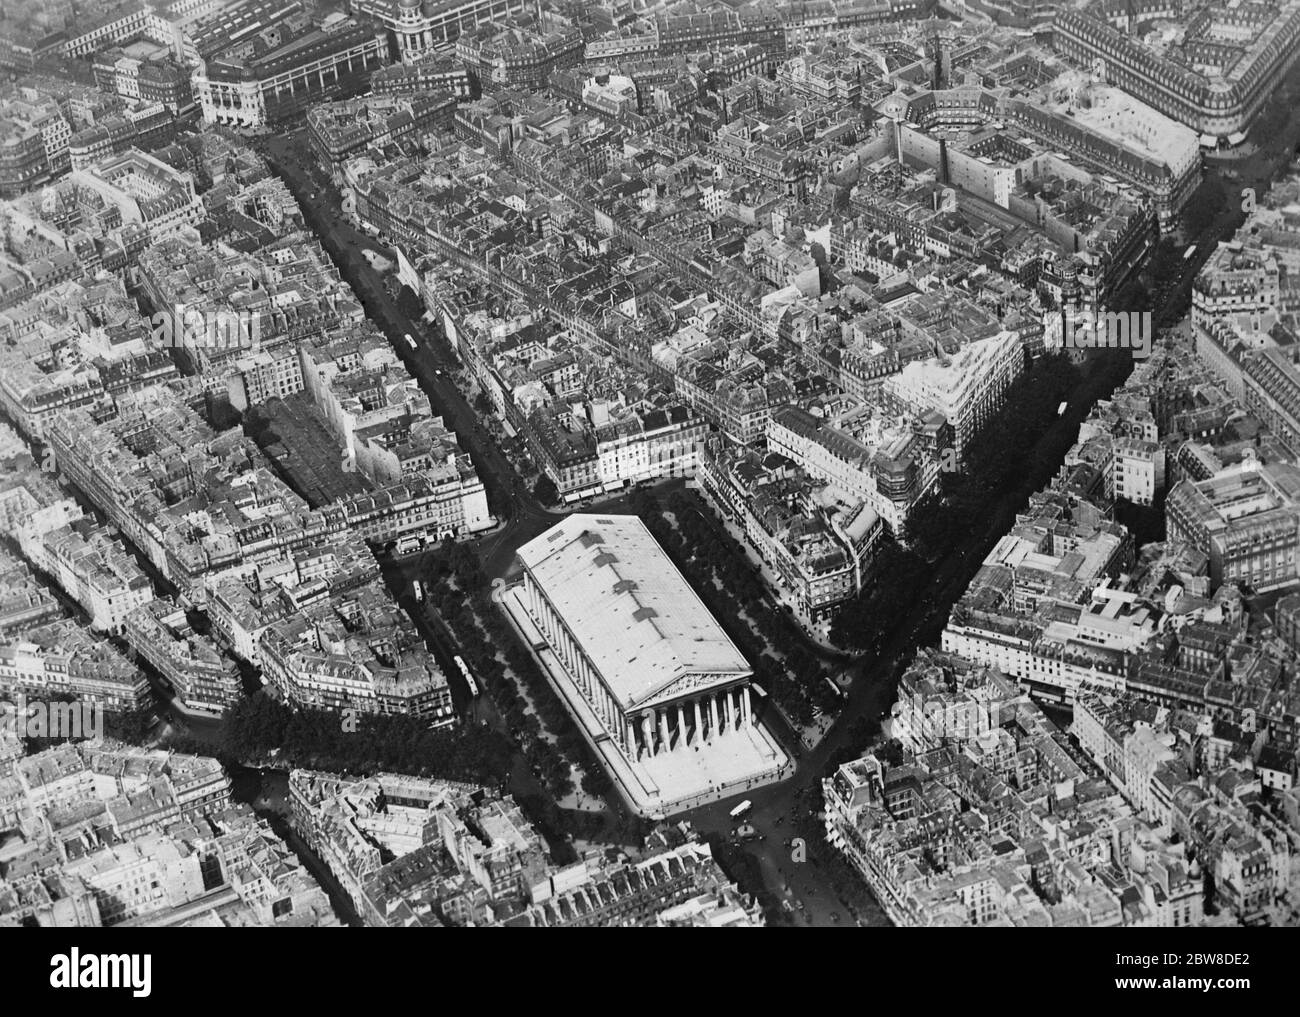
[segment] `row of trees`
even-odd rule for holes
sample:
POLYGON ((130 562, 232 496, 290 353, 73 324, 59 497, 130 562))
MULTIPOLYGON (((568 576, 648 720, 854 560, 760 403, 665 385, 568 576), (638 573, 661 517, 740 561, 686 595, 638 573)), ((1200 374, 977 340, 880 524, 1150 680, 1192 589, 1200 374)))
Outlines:
MULTIPOLYGON (((1077 397, 1083 387, 1080 369, 1063 356, 1039 357, 1011 386, 1006 396, 1006 408, 975 437, 966 452, 962 471, 941 474, 941 489, 918 505, 909 522, 911 540, 908 548, 886 539, 870 571, 870 579, 858 597, 844 605, 832 624, 831 638, 839 645, 860 650, 874 649, 887 634, 897 629, 934 584, 935 563, 951 557, 987 528, 1004 498, 1019 506, 1054 471, 1075 438, 1072 428, 1051 429, 1061 402, 1077 397)), ((1118 356, 1104 359, 1118 363, 1118 356)))
POLYGON ((224 757, 251 763, 270 761, 330 771, 368 772, 383 770, 495 785, 508 768, 512 750, 508 740, 490 729, 475 724, 434 731, 413 717, 342 713, 291 707, 261 692, 232 706, 226 714, 220 754, 224 757))
POLYGON ((517 738, 529 765, 557 798, 574 790, 569 762, 583 770, 582 791, 597 798, 610 791, 610 781, 529 651, 522 645, 493 603, 478 558, 468 546, 447 540, 435 559, 428 579, 428 600, 451 630, 471 671, 482 681, 506 724, 517 738), (532 713, 512 680, 507 675, 507 669, 521 681, 537 713, 532 713), (556 737, 554 744, 545 738, 541 724, 556 737))
POLYGON ((582 770, 582 791, 593 797, 606 797, 613 786, 531 653, 521 643, 491 599, 490 589, 476 556, 468 546, 447 540, 434 558, 428 577, 428 601, 458 642, 461 655, 486 690, 533 773, 541 780, 546 793, 518 789, 514 799, 550 844, 555 861, 571 861, 574 856, 566 838, 639 845, 652 825, 621 809, 594 813, 562 808, 554 801, 573 791, 572 765, 582 770), (509 675, 514 675, 528 695, 528 702, 509 675), (549 731, 556 741, 546 740, 549 731))
MULTIPOLYGON (((77 728, 78 734, 62 731, 54 732, 30 721, 27 714, 18 712, 15 703, 0 698, 5 710, 13 719, 17 734, 25 740, 27 754, 34 754, 64 743, 85 741, 97 733, 92 727, 85 725, 93 722, 83 717, 84 724, 77 728)), ((147 741, 151 725, 151 712, 148 708, 139 710, 115 711, 105 710, 102 715, 102 729, 98 733, 107 738, 131 744, 143 744, 147 741)), ((66 704, 77 709, 82 708, 83 702, 66 693, 45 693, 40 701, 43 706, 66 704)))
POLYGON ((740 544, 707 516, 709 510, 694 492, 674 490, 662 505, 652 492, 636 491, 629 499, 632 508, 662 546, 754 669, 754 680, 777 701, 783 711, 794 723, 805 724, 812 720, 814 705, 831 712, 840 701, 825 679, 826 673, 820 660, 808 650, 806 638, 788 612, 772 607, 764 580, 746 556, 740 544), (755 628, 766 636, 766 641, 780 656, 775 656, 755 633, 755 628), (754 628, 745 623, 745 616, 754 622, 754 628))

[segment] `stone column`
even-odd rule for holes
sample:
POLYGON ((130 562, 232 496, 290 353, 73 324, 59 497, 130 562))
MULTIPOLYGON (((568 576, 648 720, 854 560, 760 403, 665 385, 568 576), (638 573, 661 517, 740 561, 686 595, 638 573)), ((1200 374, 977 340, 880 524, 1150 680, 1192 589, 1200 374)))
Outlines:
POLYGON ((701 716, 700 701, 698 697, 693 700, 694 724, 694 733, 693 742, 698 745, 703 738, 703 728, 701 720, 701 716))
POLYGON ((719 726, 717 697, 715 693, 711 693, 708 698, 710 717, 710 722, 709 737, 711 739, 717 736, 719 726))
POLYGON ((662 740, 663 748, 666 751, 671 749, 672 745, 668 728, 667 709, 661 708, 656 711, 658 718, 659 729, 662 740))
POLYGON ((654 756, 655 752, 655 742, 652 724, 652 715, 648 711, 641 716, 641 724, 644 747, 648 755, 654 756))
POLYGON ((677 705, 678 727, 678 745, 681 746, 688 744, 686 719, 685 714, 684 705, 680 700, 677 705))
POLYGON ((733 731, 737 728, 736 717, 736 707, 732 689, 728 689, 723 694, 725 698, 726 722, 729 730, 733 731))
POLYGON ((744 686, 741 691, 741 709, 742 723, 746 726, 752 726, 753 722, 752 707, 749 686, 744 686))

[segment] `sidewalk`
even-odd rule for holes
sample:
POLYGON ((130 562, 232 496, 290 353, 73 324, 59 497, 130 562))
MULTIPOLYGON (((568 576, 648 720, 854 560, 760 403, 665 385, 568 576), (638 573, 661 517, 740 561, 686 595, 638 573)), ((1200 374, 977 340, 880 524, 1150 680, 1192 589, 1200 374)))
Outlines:
POLYGON ((838 655, 846 652, 830 641, 801 611, 778 577, 752 546, 744 532, 731 520, 717 511, 707 493, 697 484, 692 481, 687 486, 698 492, 715 517, 743 549, 749 561, 758 568, 765 584, 783 607, 787 607, 807 638, 824 650, 838 655))

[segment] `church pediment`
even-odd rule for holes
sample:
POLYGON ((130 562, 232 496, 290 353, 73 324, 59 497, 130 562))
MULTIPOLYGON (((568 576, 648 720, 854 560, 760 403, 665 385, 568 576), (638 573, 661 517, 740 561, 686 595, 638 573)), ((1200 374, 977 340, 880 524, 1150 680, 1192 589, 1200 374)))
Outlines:
POLYGON ((699 672, 682 675, 671 679, 659 688, 653 691, 634 705, 635 709, 647 708, 678 699, 695 692, 701 692, 711 688, 721 687, 733 683, 738 679, 746 676, 748 672, 699 672))

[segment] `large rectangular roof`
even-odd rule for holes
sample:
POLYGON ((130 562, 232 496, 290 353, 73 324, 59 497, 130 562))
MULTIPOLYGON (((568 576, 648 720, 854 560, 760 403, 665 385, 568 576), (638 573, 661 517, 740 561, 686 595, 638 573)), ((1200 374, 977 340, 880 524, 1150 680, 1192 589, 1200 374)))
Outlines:
POLYGON ((750 666, 638 517, 627 515, 574 514, 519 549, 517 554, 624 709, 734 682, 750 673, 750 666))

